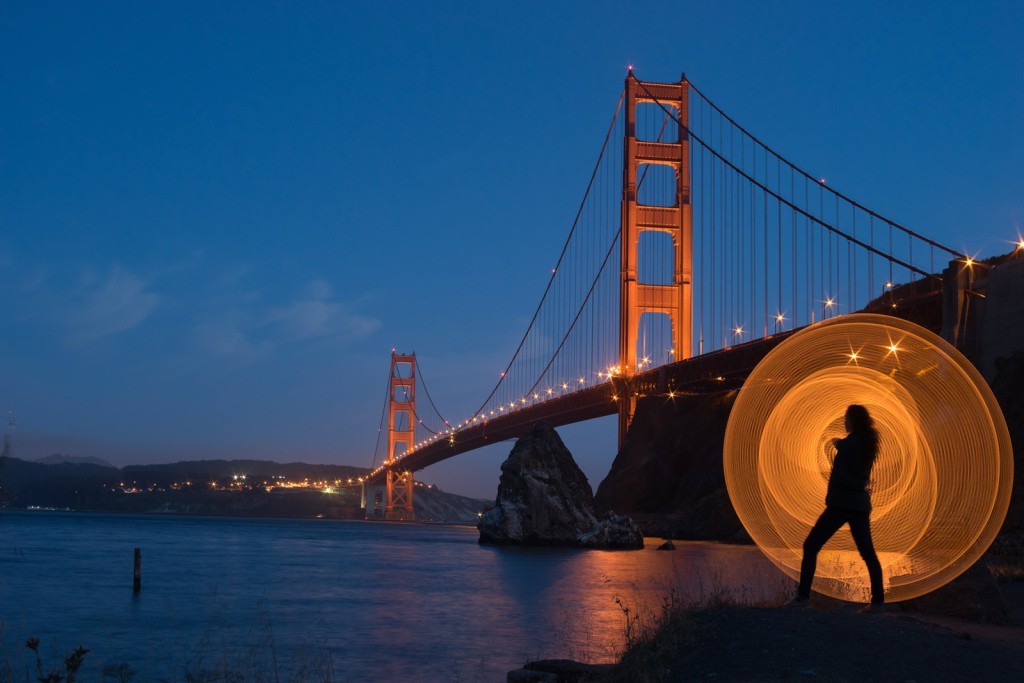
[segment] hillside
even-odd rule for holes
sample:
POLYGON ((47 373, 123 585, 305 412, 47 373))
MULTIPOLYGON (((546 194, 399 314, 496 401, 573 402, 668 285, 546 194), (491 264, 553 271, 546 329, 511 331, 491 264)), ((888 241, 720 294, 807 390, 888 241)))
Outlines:
MULTIPOLYGON (((316 518, 362 518, 361 487, 350 482, 367 473, 366 469, 347 466, 248 460, 202 460, 153 465, 133 465, 121 469, 63 459, 52 464, 6 457, 0 461, 0 505, 21 508, 39 507, 101 512, 157 513, 316 518)), ((419 520, 454 523, 472 523, 486 502, 448 493, 431 486, 417 486, 414 500, 419 520)))

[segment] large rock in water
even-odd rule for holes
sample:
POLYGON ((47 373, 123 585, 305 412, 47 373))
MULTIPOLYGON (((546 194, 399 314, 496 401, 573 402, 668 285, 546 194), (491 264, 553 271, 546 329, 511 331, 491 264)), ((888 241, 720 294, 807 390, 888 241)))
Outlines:
POLYGON ((593 509, 593 493, 588 481, 555 431, 543 423, 537 423, 528 436, 518 440, 507 459, 502 463, 500 480, 495 507, 485 513, 478 524, 480 543, 536 545, 576 545, 579 536, 593 527, 597 521, 593 509))

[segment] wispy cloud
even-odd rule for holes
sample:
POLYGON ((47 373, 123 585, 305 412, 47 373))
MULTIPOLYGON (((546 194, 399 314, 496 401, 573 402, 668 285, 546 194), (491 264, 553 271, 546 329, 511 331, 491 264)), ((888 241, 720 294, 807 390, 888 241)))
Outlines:
POLYGON ((283 346, 321 339, 343 342, 365 337, 378 330, 381 324, 376 318, 358 313, 353 305, 337 300, 329 284, 321 280, 314 280, 308 284, 304 292, 287 303, 264 308, 249 299, 246 308, 236 306, 219 315, 217 319, 200 323, 195 329, 197 339, 211 354, 241 362, 248 362, 267 356, 283 346))
POLYGON ((380 322, 373 318, 355 313, 344 304, 334 299, 330 286, 324 281, 316 280, 309 284, 307 293, 286 306, 273 308, 267 314, 265 324, 283 341, 298 341, 321 337, 334 337, 340 339, 353 339, 367 336, 379 328, 380 322))
POLYGON ((233 310, 227 312, 218 320, 201 323, 195 327, 195 335, 200 345, 213 355, 219 358, 229 359, 242 363, 247 363, 269 355, 274 346, 270 341, 252 339, 248 331, 253 326, 242 311, 233 310))
POLYGON ((62 315, 62 323, 70 327, 68 340, 71 345, 83 345, 111 335, 122 333, 137 327, 153 313, 160 303, 161 297, 149 289, 149 284, 146 280, 120 267, 115 267, 106 278, 97 278, 90 273, 74 297, 76 303, 62 315))

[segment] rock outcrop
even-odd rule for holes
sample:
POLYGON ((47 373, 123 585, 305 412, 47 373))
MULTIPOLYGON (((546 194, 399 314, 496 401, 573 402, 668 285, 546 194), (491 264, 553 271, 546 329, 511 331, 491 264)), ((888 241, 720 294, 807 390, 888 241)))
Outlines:
POLYGON ((485 513, 478 524, 481 544, 549 545, 576 545, 579 536, 593 528, 597 522, 593 507, 593 493, 588 481, 555 431, 543 423, 537 423, 528 435, 518 440, 507 459, 502 463, 500 480, 495 506, 485 513))
POLYGON ((667 400, 663 395, 640 398, 630 430, 606 478, 599 486, 594 507, 599 511, 614 509, 630 516, 639 523, 645 535, 692 540, 749 541, 732 506, 725 486, 722 453, 726 426, 737 392, 729 391, 697 396, 682 396, 667 400))
POLYGON ((591 548, 614 549, 642 549, 644 545, 644 538, 640 527, 629 517, 617 514, 610 510, 605 513, 593 528, 578 537, 578 541, 581 546, 591 548))
POLYGON ((582 683, 588 681, 606 680, 614 670, 614 664, 590 664, 564 659, 542 660, 527 663, 523 668, 508 672, 506 683, 582 683))

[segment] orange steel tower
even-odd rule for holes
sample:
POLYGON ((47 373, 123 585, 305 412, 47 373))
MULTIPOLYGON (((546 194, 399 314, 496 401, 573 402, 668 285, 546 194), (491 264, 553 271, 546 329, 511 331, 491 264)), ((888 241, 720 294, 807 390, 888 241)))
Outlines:
POLYGON ((619 440, 621 445, 634 413, 639 390, 630 387, 629 378, 639 371, 637 349, 641 318, 646 313, 668 315, 671 322, 674 360, 692 357, 692 231, 690 193, 690 170, 688 124, 688 103, 689 85, 683 75, 679 83, 669 84, 639 82, 630 71, 625 84, 625 115, 623 187, 621 229, 620 370, 626 389, 619 405, 619 440), (674 277, 671 285, 639 283, 637 266, 640 234, 646 231, 664 232, 671 235, 674 245, 674 277), (637 203, 637 180, 640 167, 648 164, 667 165, 674 170, 676 181, 674 203, 668 206, 645 205, 637 203), (637 104, 657 102, 671 110, 679 121, 677 143, 636 139, 636 120, 637 104))
POLYGON ((396 446, 403 445, 405 454, 414 447, 415 394, 415 354, 407 355, 396 354, 393 350, 391 360, 391 368, 388 401, 388 452, 386 462, 386 497, 385 518, 391 520, 414 520, 413 496, 414 476, 411 471, 396 471, 394 467, 396 446), (401 376, 403 367, 408 369, 407 377, 401 376), (400 425, 404 418, 405 426, 400 425))

